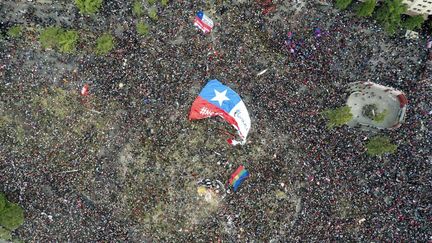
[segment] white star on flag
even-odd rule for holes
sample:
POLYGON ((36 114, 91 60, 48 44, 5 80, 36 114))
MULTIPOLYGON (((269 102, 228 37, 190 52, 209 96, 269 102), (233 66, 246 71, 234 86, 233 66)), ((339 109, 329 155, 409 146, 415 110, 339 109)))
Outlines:
POLYGON ((215 101, 219 102, 219 106, 222 106, 223 101, 228 100, 226 101, 231 100, 226 96, 227 90, 221 91, 223 92, 218 92, 217 90, 213 90, 215 91, 215 97, 212 98, 211 101, 215 101))

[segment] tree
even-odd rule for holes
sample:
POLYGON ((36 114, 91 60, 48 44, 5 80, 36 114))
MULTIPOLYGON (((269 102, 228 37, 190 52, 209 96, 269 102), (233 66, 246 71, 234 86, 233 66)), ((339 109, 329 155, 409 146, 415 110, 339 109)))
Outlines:
POLYGON ((22 208, 17 204, 8 202, 5 207, 0 213, 0 225, 9 230, 14 230, 24 223, 24 213, 22 208))
POLYGON ((149 27, 146 23, 140 22, 138 22, 136 26, 136 30, 138 34, 144 36, 148 34, 149 32, 149 27))
POLYGON ((358 8, 357 11, 357 15, 363 17, 370 17, 372 14, 376 6, 376 0, 367 0, 361 4, 358 8))
POLYGON ((328 128, 332 128, 336 126, 341 126, 345 124, 350 121, 353 117, 353 115, 351 112, 351 108, 348 106, 344 106, 334 109, 329 109, 324 111, 323 114, 328 120, 327 126, 328 128))
POLYGON ((135 16, 140 17, 144 12, 142 7, 142 3, 139 1, 135 1, 133 5, 132 12, 135 16))
POLYGON ((335 4, 338 9, 343 10, 344 10, 351 4, 352 0, 336 0, 336 3, 335 4))
POLYGON ((78 35, 77 31, 69 30, 70 31, 65 31, 59 34, 58 39, 58 43, 60 52, 69 53, 73 53, 71 52, 75 51, 75 47, 78 40, 78 35))
POLYGON ((16 38, 21 37, 22 33, 22 27, 18 25, 16 25, 12 27, 7 31, 7 35, 12 38, 16 38))
POLYGON ((403 24, 405 28, 409 30, 413 30, 417 29, 421 27, 425 20, 422 15, 417 15, 415 16, 411 16, 407 18, 403 24))
POLYGON ((61 52, 68 53, 72 53, 75 49, 76 44, 78 41, 79 36, 77 31, 71 30, 66 30, 59 27, 48 27, 41 31, 39 38, 42 47, 45 48, 57 49, 61 52))
POLYGON ((59 35, 62 31, 62 29, 58 27, 48 27, 44 29, 43 29, 39 36, 39 40, 41 44, 41 45, 44 49, 47 48, 55 48, 58 44, 58 37, 59 35))
POLYGON ((0 226, 0 240, 6 240, 10 241, 12 239, 11 232, 11 231, 4 228, 0 226))
POLYGON ((370 139, 366 146, 367 150, 367 153, 372 156, 378 156, 387 153, 393 153, 397 150, 397 145, 391 143, 389 139, 389 138, 382 136, 377 136, 371 139, 370 139))
POLYGON ((164 7, 168 6, 169 0, 161 0, 161 5, 164 7))
POLYGON ((24 223, 24 212, 23 210, 18 204, 12 203, 8 201, 3 193, 0 193, 0 224, 1 234, 2 236, 7 235, 7 231, 11 231, 14 230, 24 223))
POLYGON ((81 14, 95 14, 101 8, 103 0, 75 0, 75 3, 79 10, 81 14))
POLYGON ((0 193, 0 212, 2 212, 6 205, 7 201, 6 196, 2 193, 0 193))
POLYGON ((96 49, 95 51, 97 55, 104 55, 108 53, 113 49, 115 44, 113 36, 110 34, 107 33, 103 35, 97 39, 96 44, 96 49))
POLYGON ((155 8, 150 8, 148 11, 148 15, 151 20, 155 21, 159 20, 158 19, 157 9, 155 8))
POLYGON ((374 121, 380 123, 384 121, 388 113, 387 109, 386 109, 381 112, 375 115, 373 119, 374 121))
POLYGON ((407 10, 407 6, 402 2, 404 0, 385 0, 381 7, 378 9, 377 14, 377 20, 383 25, 386 32, 390 34, 392 36, 401 25, 401 15, 407 10))

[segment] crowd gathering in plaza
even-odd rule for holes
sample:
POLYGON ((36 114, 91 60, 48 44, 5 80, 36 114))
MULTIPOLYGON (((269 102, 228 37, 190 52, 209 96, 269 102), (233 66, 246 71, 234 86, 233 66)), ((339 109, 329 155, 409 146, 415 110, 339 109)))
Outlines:
MULTIPOLYGON (((30 163, 41 177, 16 178, 24 163, 16 153, 1 148, 0 160, 13 162, 16 167, 2 162, 0 180, 6 189, 19 188, 25 183, 28 195, 17 195, 30 217, 16 235, 29 241, 46 241, 58 239, 74 241, 87 241, 86 237, 95 237, 90 241, 185 241, 238 242, 255 241, 284 242, 317 241, 370 241, 427 242, 432 240, 432 222, 431 109, 431 71, 425 37, 418 40, 406 39, 400 34, 389 37, 373 19, 357 17, 348 11, 338 11, 330 5, 320 5, 318 1, 273 1, 276 7, 264 15, 262 6, 253 1, 224 1, 209 3, 202 1, 173 1, 159 13, 159 21, 152 23, 149 37, 136 36, 130 7, 122 1, 110 1, 96 20, 78 16, 70 21, 71 27, 113 32, 117 40, 115 49, 104 58, 86 54, 67 55, 49 54, 65 66, 46 65, 48 59, 30 60, 41 54, 26 46, 22 51, 12 44, 4 45, 1 51, 1 86, 10 87, 59 86, 79 92, 83 84, 89 83, 90 99, 119 102, 120 110, 116 115, 117 130, 109 142, 114 144, 102 159, 100 175, 106 176, 106 188, 124 188, 122 183, 113 180, 121 170, 114 158, 134 136, 152 141, 152 151, 171 161, 174 148, 188 148, 188 153, 182 155, 192 163, 203 163, 216 174, 186 175, 187 168, 182 168, 166 184, 154 182, 154 190, 168 195, 169 186, 175 191, 182 186, 182 180, 216 179, 224 182, 238 165, 244 164, 251 175, 236 193, 230 193, 221 198, 220 208, 188 229, 176 230, 162 237, 158 231, 139 233, 141 221, 119 217, 115 212, 124 203, 118 198, 109 204, 110 192, 102 204, 84 202, 82 212, 76 205, 76 195, 68 184, 75 184, 75 174, 56 176, 43 175, 41 165, 30 163), (321 111, 345 105, 348 83, 368 80, 404 91, 409 101, 405 121, 399 129, 368 131, 344 126, 328 129, 321 111), (226 144, 224 131, 229 127, 217 118, 201 122, 189 122, 187 117, 191 104, 209 79, 217 79, 233 89, 242 97, 251 116, 252 128, 246 145, 234 147, 226 144), (376 134, 385 134, 398 146, 397 153, 374 157, 366 155, 365 142, 376 134), (207 35, 196 29, 192 23, 195 13, 203 9, 215 22, 214 30, 207 35), (66 215, 73 214, 66 223, 54 224, 48 220, 36 221, 48 208, 66 215), (58 198, 74 197, 62 202, 39 192, 41 184, 58 184, 58 198), (207 136, 200 148, 191 145, 197 125, 206 131, 199 136, 207 136), (219 160, 233 164, 228 171, 218 164, 219 160), (81 222, 80 217, 88 219, 90 223, 81 222), (45 199, 52 205, 43 206, 45 199), (61 79, 69 79, 68 83, 61 83, 61 79), (55 210, 56 206, 69 208, 55 210)), ((85 158, 89 152, 84 149, 76 149, 78 157, 85 158)), ((152 195, 152 200, 170 202, 165 197, 152 195)), ((175 216, 166 212, 164 216, 175 222, 175 216)), ((99 106, 96 110, 103 113, 106 108, 99 106)), ((19 100, 19 95, 12 95, 12 100, 19 100)), ((25 21, 33 22, 30 15, 25 21)), ((38 25, 48 24, 42 20, 38 25)))

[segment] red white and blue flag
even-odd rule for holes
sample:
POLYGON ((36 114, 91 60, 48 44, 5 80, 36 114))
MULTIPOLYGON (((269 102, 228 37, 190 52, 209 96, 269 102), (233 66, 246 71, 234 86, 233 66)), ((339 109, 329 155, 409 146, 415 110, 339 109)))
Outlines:
POLYGON ((244 145, 251 126, 251 122, 249 114, 244 103, 238 94, 230 88, 224 85, 218 80, 215 79, 208 82, 201 91, 199 95, 195 100, 192 105, 189 116, 189 120, 195 120, 218 116, 224 118, 225 120, 236 128, 241 139, 241 141, 239 141, 228 139, 228 142, 233 145, 239 144, 244 145))
POLYGON ((194 20, 194 26, 198 27, 201 30, 205 33, 210 33, 214 25, 213 21, 207 16, 206 16, 204 12, 200 11, 199 11, 196 16, 194 20))

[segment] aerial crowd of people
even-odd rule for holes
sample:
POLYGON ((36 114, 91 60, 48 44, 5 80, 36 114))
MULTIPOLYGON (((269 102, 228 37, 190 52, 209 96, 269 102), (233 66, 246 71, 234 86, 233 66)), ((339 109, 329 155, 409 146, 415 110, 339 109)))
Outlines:
MULTIPOLYGON (((66 67, 55 82, 67 78, 73 81, 64 85, 78 91, 85 83, 89 85, 90 96, 120 102, 123 106, 117 122, 121 123, 116 149, 136 134, 151 139, 162 156, 170 156, 164 149, 180 134, 192 134, 193 130, 187 117, 190 106, 207 80, 215 78, 234 89, 243 99, 252 118, 252 127, 248 143, 243 147, 230 147, 219 140, 222 124, 217 129, 209 128, 207 136, 218 138, 212 142, 220 145, 219 153, 247 157, 247 168, 252 176, 240 187, 239 192, 226 195, 223 209, 199 225, 194 233, 177 233, 186 240, 209 237, 213 240, 236 241, 263 239, 275 242, 340 240, 353 241, 430 241, 432 213, 431 194, 430 117, 431 69, 426 66, 429 53, 424 39, 412 40, 399 36, 389 37, 374 20, 357 17, 307 0, 300 12, 295 9, 299 1, 276 2, 271 10, 263 11, 262 6, 253 1, 242 3, 204 3, 200 1, 175 1, 161 11, 158 22, 152 23, 149 37, 138 37, 133 28, 135 22, 120 9, 130 9, 118 1, 113 1, 118 12, 114 15, 105 9, 103 13, 104 19, 95 29, 111 26, 125 30, 116 34, 117 45, 114 51, 106 57, 87 55, 59 57, 60 62, 73 63, 78 71, 66 67), (408 98, 408 108, 405 123, 397 130, 365 131, 344 126, 331 129, 326 128, 326 121, 321 114, 323 110, 344 105, 348 94, 347 84, 358 81, 370 81, 389 86, 405 92, 408 98), (386 134, 398 147, 396 154, 372 157, 365 153, 365 142, 376 134, 386 134), (211 34, 204 34, 194 28, 192 22, 195 12, 204 9, 216 24, 211 34), (283 191, 290 198, 297 198, 296 204, 283 199, 271 204, 274 190, 283 191), (221 231, 222 225, 232 230, 221 231), (152 128, 142 128, 152 122, 152 128)), ((107 217, 115 223, 103 223, 111 238, 128 240, 141 239, 125 227, 120 230, 113 227, 122 227, 111 214, 107 217)), ((12 76, 27 77, 19 71, 14 75, 10 71, 25 62, 24 58, 15 62, 2 53, 9 73, 6 82, 13 83, 12 76)), ((213 152, 205 148, 194 149, 202 159, 213 152)), ((85 18, 77 17, 72 23, 78 26, 84 25, 85 18)), ((44 70, 38 60, 30 70, 44 70)), ((104 231, 87 225, 101 235, 104 231)), ((212 167, 218 167, 215 161, 210 161, 212 167)), ((181 144, 187 146, 189 140, 183 140, 181 144)), ((61 73, 55 70, 47 75, 61 73)))

